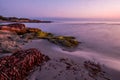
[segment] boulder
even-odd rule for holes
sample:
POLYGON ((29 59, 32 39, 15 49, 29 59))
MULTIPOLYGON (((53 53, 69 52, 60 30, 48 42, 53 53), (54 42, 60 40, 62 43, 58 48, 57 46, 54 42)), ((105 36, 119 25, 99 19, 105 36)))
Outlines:
POLYGON ((21 49, 21 47, 25 42, 25 40, 21 38, 15 33, 13 33, 9 31, 0 30, 0 53, 4 53, 13 52, 13 51, 21 49))
POLYGON ((24 24, 19 23, 15 23, 13 24, 1 25, 0 24, 0 29, 3 30, 18 31, 22 30, 26 28, 24 24))
POLYGON ((73 48, 78 46, 79 44, 79 43, 74 37, 68 36, 54 36, 50 38, 48 38, 48 42, 49 41, 55 44, 60 45, 64 47, 73 48))
POLYGON ((26 31, 26 26, 23 24, 19 23, 16 23, 12 24, 0 25, 0 30, 6 30, 14 32, 17 32, 19 34, 27 32, 26 31))
POLYGON ((27 33, 35 33, 41 31, 41 29, 35 28, 27 28, 26 31, 27 29, 27 33))
POLYGON ((54 34, 41 31, 39 31, 35 33, 35 37, 38 38, 42 39, 46 39, 51 42, 55 44, 60 45, 64 47, 73 48, 78 46, 80 42, 77 41, 75 37, 71 36, 55 36, 54 34))
POLYGON ((34 35, 38 38, 45 39, 50 38, 54 36, 52 33, 42 32, 44 31, 39 31, 35 33, 37 35, 34 35))

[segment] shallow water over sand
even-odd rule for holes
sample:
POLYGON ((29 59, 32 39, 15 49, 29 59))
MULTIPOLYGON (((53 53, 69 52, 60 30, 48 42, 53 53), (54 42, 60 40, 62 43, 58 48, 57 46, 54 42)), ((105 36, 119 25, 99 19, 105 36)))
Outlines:
POLYGON ((44 31, 50 32, 55 34, 58 35, 67 35, 74 36, 83 44, 80 44, 77 50, 73 52, 63 51, 61 48, 57 47, 53 47, 55 50, 63 52, 63 53, 85 58, 95 60, 100 62, 111 68, 115 69, 120 71, 120 35, 119 37, 120 31, 120 25, 118 24, 110 24, 86 23, 49 23, 51 24, 47 23, 48 24, 43 23, 35 24, 31 23, 27 23, 27 26, 31 27, 35 27, 40 28, 44 31))

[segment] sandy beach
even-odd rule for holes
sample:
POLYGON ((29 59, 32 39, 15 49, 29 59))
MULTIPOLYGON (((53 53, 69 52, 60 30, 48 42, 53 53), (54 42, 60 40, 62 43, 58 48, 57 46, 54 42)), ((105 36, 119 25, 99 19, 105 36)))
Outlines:
MULTIPOLYGON (((42 67, 38 67, 32 72, 28 78, 30 79, 28 80, 42 80, 40 79, 45 80, 86 80, 84 79, 89 80, 94 80, 93 78, 89 76, 88 72, 85 68, 84 65, 84 61, 87 61, 87 59, 78 57, 61 52, 54 48, 56 47, 60 49, 60 47, 53 44, 47 41, 43 40, 34 40, 30 42, 23 46, 24 49, 32 48, 36 48, 42 52, 40 53, 42 53, 49 56, 52 59, 49 62, 45 63, 44 63, 42 67), (72 68, 70 70, 66 68, 66 63, 72 64, 71 65, 72 68), (64 60, 65 61, 60 61, 60 60, 64 60)), ((105 76, 104 74, 105 78, 100 76, 102 75, 99 75, 95 77, 98 80, 107 80, 109 79, 105 79, 108 78, 110 78, 109 80, 115 80, 119 80, 119 74, 120 72, 118 72, 107 67, 101 64, 101 66, 103 70, 104 72, 105 70, 105 76)), ((80 52, 83 53, 83 51, 80 52)))
MULTIPOLYGON (((7 30, 12 30, 16 31, 16 33, 8 32, 1 30, 1 53, 5 53, 0 55, 0 57, 11 55, 10 57, 14 56, 14 55, 10 53, 16 53, 18 47, 21 51, 22 54, 19 55, 25 54, 29 54, 29 51, 25 51, 30 49, 33 58, 29 57, 26 57, 31 60, 30 61, 30 63, 32 59, 34 63, 35 62, 35 58, 33 54, 37 52, 37 51, 37 50, 44 55, 48 56, 51 59, 48 62, 40 63, 39 66, 32 64, 29 64, 34 66, 25 74, 28 74, 27 77, 28 80, 80 80, 119 80, 120 67, 119 56, 119 43, 120 43, 118 34, 119 32, 119 26, 115 25, 105 24, 93 24, 95 23, 88 24, 84 24, 78 23, 80 24, 66 23, 62 23, 42 24, 29 24, 28 22, 27 27, 24 24, 12 24, 12 27, 15 27, 16 25, 20 27, 22 25, 23 29, 18 28, 9 28, 11 25, 6 25, 8 26, 7 30), (118 27, 118 31, 114 30, 118 27), (36 51, 36 52, 32 52, 33 51, 31 50, 36 51), (113 34, 114 32, 114 36, 113 38, 113 34)), ((17 57, 16 57, 12 59, 16 62, 17 57)), ((0 29, 6 29, 5 25, 0 29)), ((8 61, 8 62, 11 66, 12 63, 8 61)), ((3 61, 4 63, 4 59, 2 60, 1 58, 1 62, 3 61)), ((16 63, 12 65, 15 67, 16 63)), ((39 57, 38 59, 37 58, 39 64, 39 57)), ((9 70, 6 66, 5 68, 9 70)), ((22 74, 20 74, 24 76, 26 75, 22 74)), ((19 59, 23 60, 21 58, 21 57, 19 59)), ((26 65, 28 65, 27 62, 26 65)), ((12 76, 9 77, 12 78, 12 76)), ((8 57, 3 57, 6 58, 8 57)), ((44 61, 44 56, 43 59, 44 61)), ((4 64, 3 67, 5 66, 4 64)), ((23 71, 25 70, 24 68, 23 71)))

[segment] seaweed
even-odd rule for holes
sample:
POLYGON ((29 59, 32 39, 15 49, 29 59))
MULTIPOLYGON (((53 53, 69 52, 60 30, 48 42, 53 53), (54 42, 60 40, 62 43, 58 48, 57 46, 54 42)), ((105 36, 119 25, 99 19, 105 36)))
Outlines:
POLYGON ((49 57, 42 54, 36 49, 35 48, 31 48, 31 49, 16 51, 17 52, 13 53, 13 55, 0 58, 0 80, 23 80, 28 76, 31 71, 32 70, 37 66, 38 66, 44 62, 48 61, 50 59, 49 57))

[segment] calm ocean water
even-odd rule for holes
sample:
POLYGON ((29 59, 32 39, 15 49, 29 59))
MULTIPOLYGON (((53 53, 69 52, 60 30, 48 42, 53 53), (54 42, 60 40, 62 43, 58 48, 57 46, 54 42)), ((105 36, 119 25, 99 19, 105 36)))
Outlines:
POLYGON ((102 63, 109 67, 120 71, 120 35, 120 25, 117 21, 117 23, 111 22, 103 23, 102 21, 101 23, 97 22, 91 23, 90 21, 89 23, 83 22, 57 22, 53 23, 27 23, 25 24, 29 27, 34 27, 42 29, 44 31, 50 32, 55 34, 57 35, 61 35, 74 36, 83 44, 80 44, 77 50, 73 52, 71 52, 63 51, 63 50, 59 48, 55 48, 55 49, 60 51, 64 53, 76 56, 83 57, 89 59, 93 59, 102 63))

